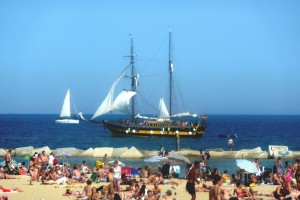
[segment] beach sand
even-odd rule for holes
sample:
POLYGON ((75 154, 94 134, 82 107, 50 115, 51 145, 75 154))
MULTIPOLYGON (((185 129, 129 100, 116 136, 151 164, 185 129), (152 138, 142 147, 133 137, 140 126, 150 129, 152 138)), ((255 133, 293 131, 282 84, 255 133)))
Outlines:
MULTIPOLYGON (((27 200, 40 200, 44 199, 45 200, 72 199, 72 200, 77 198, 74 196, 68 197, 62 196, 65 192, 67 187, 71 186, 74 190, 78 191, 82 191, 85 184, 83 183, 71 185, 43 185, 39 182, 34 182, 33 185, 29 185, 30 176, 16 176, 15 175, 16 179, 7 179, 1 180, 0 185, 5 188, 11 189, 17 187, 23 190, 23 192, 3 194, 0 194, 0 196, 8 196, 10 200, 18 199, 27 200)), ((185 180, 181 180, 183 181, 178 186, 174 185, 159 185, 163 192, 167 191, 168 189, 172 190, 173 194, 173 198, 176 198, 176 200, 188 200, 192 197, 186 192, 185 187, 185 180)), ((260 191, 258 192, 266 191, 270 193, 275 190, 276 186, 272 185, 261 185, 253 187, 254 191, 260 191)), ((197 200, 208 200, 208 192, 197 192, 197 200)), ((108 183, 96 183, 92 182, 92 187, 100 187, 101 185, 105 185, 108 183)), ((234 186, 223 185, 222 187, 230 188, 233 192, 234 186)), ((147 185, 147 189, 152 189, 154 185, 147 185)), ((122 189, 125 189, 126 185, 122 185, 122 189)), ((207 185, 211 185, 211 182, 207 182, 207 185)), ((264 199, 272 199, 270 198, 261 198, 264 199)))

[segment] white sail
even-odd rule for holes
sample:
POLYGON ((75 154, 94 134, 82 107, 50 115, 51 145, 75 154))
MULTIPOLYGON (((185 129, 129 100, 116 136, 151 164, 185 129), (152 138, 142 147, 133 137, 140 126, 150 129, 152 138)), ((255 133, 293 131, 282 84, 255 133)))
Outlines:
POLYGON ((116 98, 113 104, 113 108, 121 112, 126 113, 130 113, 128 106, 129 106, 130 100, 136 93, 137 92, 131 91, 122 91, 116 98))
POLYGON ((158 118, 169 118, 169 113, 164 102, 163 98, 160 99, 159 107, 159 111, 158 118))
POLYGON ((94 115, 91 119, 93 119, 111 111, 114 109, 113 106, 113 100, 115 87, 116 87, 118 83, 124 75, 126 70, 127 70, 129 66, 127 66, 117 78, 113 84, 108 94, 102 103, 99 107, 94 115))
POLYGON ((71 117, 70 106, 70 91, 69 88, 65 97, 62 109, 60 115, 60 117, 71 117))

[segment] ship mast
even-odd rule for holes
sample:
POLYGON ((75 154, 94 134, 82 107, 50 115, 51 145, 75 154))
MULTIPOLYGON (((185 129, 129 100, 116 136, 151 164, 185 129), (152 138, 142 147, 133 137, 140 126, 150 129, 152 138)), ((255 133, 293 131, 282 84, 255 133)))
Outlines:
MULTIPOLYGON (((131 44, 130 53, 129 58, 130 56, 131 75, 131 90, 133 91, 137 91, 138 79, 138 75, 135 74, 135 59, 134 48, 133 41, 133 37, 130 33, 131 40, 131 44)), ((132 121, 134 120, 135 112, 135 97, 133 97, 131 101, 131 109, 132 117, 132 121)))
POLYGON ((169 87, 170 85, 169 92, 169 113, 171 117, 173 113, 172 110, 172 104, 173 92, 172 94, 173 88, 173 63, 172 58, 173 60, 172 47, 172 32, 170 27, 169 34, 169 64, 168 62, 169 68, 169 87))

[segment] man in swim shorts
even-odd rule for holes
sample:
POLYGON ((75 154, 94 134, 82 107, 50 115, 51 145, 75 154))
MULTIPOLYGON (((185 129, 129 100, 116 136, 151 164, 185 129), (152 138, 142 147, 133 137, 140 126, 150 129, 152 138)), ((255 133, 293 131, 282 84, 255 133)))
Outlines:
POLYGON ((196 198, 195 181, 198 184, 201 182, 197 180, 198 176, 198 169, 200 168, 200 164, 199 161, 195 161, 194 163, 194 167, 190 169, 190 170, 187 175, 187 180, 188 178, 186 185, 186 189, 192 197, 192 199, 190 200, 195 200, 196 198))

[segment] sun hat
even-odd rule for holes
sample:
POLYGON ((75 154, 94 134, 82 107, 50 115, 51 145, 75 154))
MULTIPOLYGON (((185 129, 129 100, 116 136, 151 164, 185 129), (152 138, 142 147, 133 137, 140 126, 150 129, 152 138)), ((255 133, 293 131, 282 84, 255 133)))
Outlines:
POLYGON ((172 191, 170 189, 165 192, 167 196, 168 195, 172 195, 172 191))

